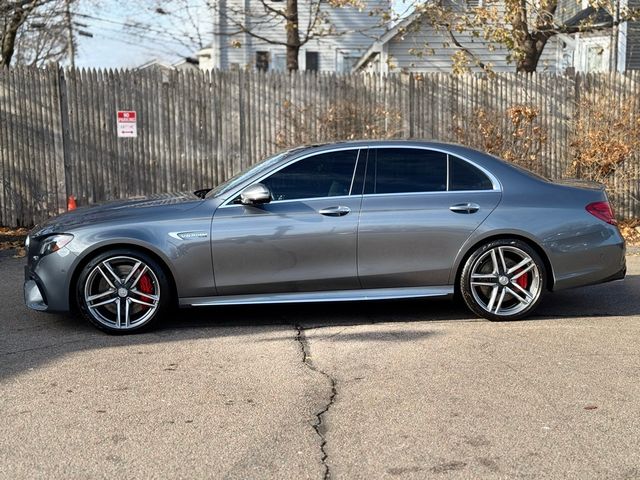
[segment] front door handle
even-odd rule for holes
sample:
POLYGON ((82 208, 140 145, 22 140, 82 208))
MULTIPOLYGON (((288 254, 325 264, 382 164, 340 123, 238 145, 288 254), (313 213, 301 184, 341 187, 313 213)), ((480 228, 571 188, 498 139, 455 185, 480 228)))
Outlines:
POLYGON ((321 215, 330 216, 342 216, 346 215, 351 211, 349 207, 343 206, 334 206, 330 207, 324 208, 318 211, 321 215))
POLYGON ((481 207, 477 204, 469 202, 463 203, 453 205, 448 208, 455 213, 463 213, 468 214, 477 212, 481 207))

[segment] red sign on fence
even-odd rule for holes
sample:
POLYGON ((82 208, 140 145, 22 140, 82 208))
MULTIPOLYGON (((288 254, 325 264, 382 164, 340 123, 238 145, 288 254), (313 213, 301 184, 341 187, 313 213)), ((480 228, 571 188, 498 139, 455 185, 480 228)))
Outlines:
POLYGON ((137 137, 137 119, 135 111, 117 111, 117 137, 137 137))

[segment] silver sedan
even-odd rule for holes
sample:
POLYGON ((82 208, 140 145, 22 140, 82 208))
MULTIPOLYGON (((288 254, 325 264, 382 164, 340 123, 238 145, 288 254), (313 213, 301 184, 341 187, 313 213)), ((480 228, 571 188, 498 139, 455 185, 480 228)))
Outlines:
POLYGON ((28 262, 24 287, 26 306, 40 311, 78 311, 97 327, 108 332, 132 332, 148 327, 175 305, 182 307, 267 303, 365 300, 460 295, 473 313, 491 320, 515 320, 532 313, 546 292, 620 279, 625 275, 625 246, 603 188, 597 184, 578 182, 554 183, 492 156, 457 145, 412 141, 361 141, 302 147, 279 153, 213 189, 199 190, 192 194, 169 194, 84 208, 63 214, 33 229, 27 240, 28 262))

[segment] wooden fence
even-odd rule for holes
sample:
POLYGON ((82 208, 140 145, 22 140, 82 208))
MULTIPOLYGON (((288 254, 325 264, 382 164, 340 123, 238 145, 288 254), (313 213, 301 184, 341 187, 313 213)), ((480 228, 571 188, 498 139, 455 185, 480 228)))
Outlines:
MULTIPOLYGON (((545 175, 558 178, 570 174, 576 135, 585 133, 577 129, 577 119, 590 121, 582 106, 585 99, 605 98, 609 109, 627 108, 630 121, 640 122, 640 74, 563 76, 548 74, 514 74, 453 76, 444 74, 374 76, 240 72, 76 70, 17 68, 0 70, 0 224, 11 226, 34 224, 65 210, 68 196, 75 195, 79 205, 167 191, 191 190, 216 184, 271 153, 296 144, 355 138, 422 138, 463 143, 510 156, 545 175), (118 138, 116 125, 117 110, 137 111, 137 138, 118 138), (529 109, 517 114, 518 108, 529 109)), ((613 174, 610 182, 619 217, 640 217, 638 174, 639 155, 632 148, 626 159, 625 176, 613 174)))

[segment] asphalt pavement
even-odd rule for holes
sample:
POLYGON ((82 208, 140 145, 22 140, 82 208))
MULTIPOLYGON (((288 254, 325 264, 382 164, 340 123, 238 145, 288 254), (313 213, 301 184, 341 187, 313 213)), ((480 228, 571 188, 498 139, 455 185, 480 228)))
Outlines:
POLYGON ((446 300, 424 300, 214 308, 181 311, 153 332, 127 336, 106 336, 74 316, 35 313, 22 306, 22 261, 3 254, 0 265, 0 478, 333 478, 640 478, 640 256, 629 256, 627 280, 547 295, 535 316, 519 322, 495 323, 473 318, 461 304, 446 300))

